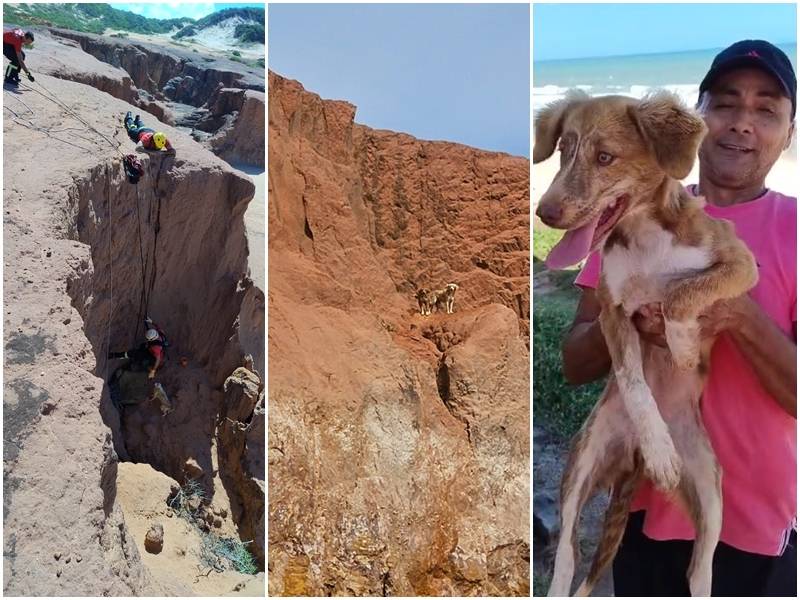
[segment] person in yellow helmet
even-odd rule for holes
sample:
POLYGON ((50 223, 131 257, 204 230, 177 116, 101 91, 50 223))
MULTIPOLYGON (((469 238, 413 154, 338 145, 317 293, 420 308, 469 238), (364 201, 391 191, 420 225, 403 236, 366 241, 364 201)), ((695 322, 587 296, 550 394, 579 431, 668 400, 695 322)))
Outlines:
POLYGON ((150 128, 146 128, 137 114, 134 120, 130 111, 126 115, 124 121, 126 130, 131 140, 135 142, 140 142, 144 148, 148 150, 165 151, 170 154, 175 154, 175 151, 163 132, 156 131, 150 128))

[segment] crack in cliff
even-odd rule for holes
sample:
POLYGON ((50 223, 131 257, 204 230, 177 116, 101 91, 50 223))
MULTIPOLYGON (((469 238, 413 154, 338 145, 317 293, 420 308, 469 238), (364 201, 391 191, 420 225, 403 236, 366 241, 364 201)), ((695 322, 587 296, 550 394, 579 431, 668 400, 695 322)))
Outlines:
POLYGON ((454 406, 450 391, 450 373, 446 362, 447 354, 443 352, 438 363, 436 379, 439 396, 449 413, 455 418, 463 423, 468 442, 472 447, 472 441, 471 426, 469 420, 460 414, 455 406, 454 406))
MULTIPOLYGON (((148 168, 150 182, 141 180, 142 188, 130 186, 120 174, 119 161, 101 164, 73 184, 62 220, 69 237, 90 246, 92 264, 68 280, 66 289, 83 320, 83 330, 92 347, 96 363, 94 374, 105 381, 98 407, 104 423, 109 427, 116 457, 110 456, 109 465, 116 472, 116 459, 147 464, 183 484, 193 478, 201 483, 209 503, 223 487, 231 503, 231 519, 241 534, 253 540, 253 511, 247 507, 259 493, 247 479, 241 485, 245 443, 239 439, 235 452, 226 447, 227 396, 221 385, 241 357, 241 343, 233 333, 238 325, 243 300, 251 285, 224 281, 217 265, 227 252, 236 252, 239 247, 222 236, 212 239, 201 228, 193 235, 190 218, 203 206, 199 199, 186 203, 187 190, 178 187, 192 185, 186 178, 177 181, 162 157, 159 165, 148 168), (168 392, 174 411, 163 417, 156 402, 139 387, 117 404, 110 397, 109 376, 118 364, 109 365, 108 353, 138 346, 140 326, 145 311, 156 311, 151 315, 171 339, 171 354, 155 378, 168 392), (150 205, 143 233, 153 238, 152 263, 148 280, 143 265, 132 251, 142 227, 138 203, 142 195, 150 205), (185 293, 183 288, 206 280, 207 293, 185 293), (183 228, 166 239, 158 236, 162 228, 183 228), (200 243, 187 244, 186 236, 200 236, 200 243), (137 318, 135 333, 131 336, 130 319, 137 318), (169 195, 171 201, 165 214, 163 199, 169 195), (198 254, 186 261, 189 246, 198 254)), ((231 203, 237 204, 252 186, 241 186, 234 172, 199 173, 195 176, 212 180, 202 190, 215 197, 205 210, 219 212, 219 220, 224 219, 231 203)), ((116 477, 103 477, 103 491, 108 505, 116 495, 116 477)), ((255 408, 241 412, 243 432, 251 427, 255 408)), ((263 547, 256 547, 253 552, 263 570, 263 547)), ((246 249, 243 225, 240 245, 246 249)))

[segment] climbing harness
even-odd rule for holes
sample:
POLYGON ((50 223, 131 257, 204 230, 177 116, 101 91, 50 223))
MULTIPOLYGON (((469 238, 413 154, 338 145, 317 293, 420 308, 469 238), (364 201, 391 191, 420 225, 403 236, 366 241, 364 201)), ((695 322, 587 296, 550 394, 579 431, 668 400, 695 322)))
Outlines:
POLYGON ((128 181, 133 184, 137 184, 139 180, 144 174, 144 169, 140 160, 133 154, 128 154, 123 157, 123 168, 128 181))

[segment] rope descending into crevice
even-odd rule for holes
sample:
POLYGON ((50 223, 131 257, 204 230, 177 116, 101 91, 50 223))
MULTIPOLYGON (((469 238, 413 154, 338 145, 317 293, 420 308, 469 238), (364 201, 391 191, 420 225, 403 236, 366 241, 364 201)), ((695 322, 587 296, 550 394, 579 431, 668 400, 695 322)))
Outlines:
MULTIPOLYGON (((114 274, 113 259, 114 248, 113 247, 113 223, 111 210, 110 193, 110 177, 108 164, 105 165, 106 187, 106 205, 109 257, 109 285, 110 289, 109 296, 110 307, 109 312, 106 342, 106 346, 105 350, 101 356, 106 358, 111 349, 111 330, 114 320, 114 301, 113 278, 114 274)), ((106 367, 104 380, 108 381, 108 360, 106 359, 106 367)))

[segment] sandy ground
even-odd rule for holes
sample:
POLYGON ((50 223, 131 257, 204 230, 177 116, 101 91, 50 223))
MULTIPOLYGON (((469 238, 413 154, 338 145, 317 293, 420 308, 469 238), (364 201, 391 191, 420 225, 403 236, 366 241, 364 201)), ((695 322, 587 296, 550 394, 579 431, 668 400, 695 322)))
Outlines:
POLYGON ((190 42, 186 37, 175 41, 167 34, 146 34, 108 29, 103 35, 110 36, 116 33, 125 33, 128 41, 137 41, 181 48, 191 51, 195 50, 199 53, 220 57, 230 58, 232 50, 237 50, 243 59, 254 60, 265 58, 265 44, 254 44, 228 47, 221 43, 205 44, 200 38, 190 42))
MULTIPOLYGON (((533 494, 549 496, 558 502, 560 484, 569 449, 570 441, 561 439, 534 424, 533 431, 534 452, 533 457, 533 494)), ((588 573, 602 529, 603 517, 608 504, 608 494, 599 491, 584 505, 578 530, 580 552, 573 579, 573 588, 577 587, 588 573)), ((533 577, 549 582, 552 575, 555 556, 555 543, 543 551, 534 541, 532 567, 533 577)), ((597 597, 608 597, 613 595, 613 577, 610 569, 600 578, 591 595, 597 597)))
MULTIPOLYGON (((264 573, 254 576, 246 575, 232 571, 217 572, 200 566, 198 558, 201 546, 201 538, 195 529, 185 520, 172 513, 165 502, 175 481, 146 464, 120 463, 118 467, 117 484, 117 500, 121 505, 127 526, 134 539, 143 562, 154 578, 176 595, 209 596, 264 596, 264 573), (155 554, 146 551, 144 544, 146 534, 153 523, 161 524, 164 530, 162 551, 155 554)), ((215 496, 215 505, 220 502, 215 496)))
POLYGON ((266 292, 265 283, 266 279, 265 262, 265 240, 266 218, 265 210, 266 200, 266 175, 264 170, 255 167, 240 165, 234 165, 234 167, 248 175, 256 186, 255 196, 249 205, 245 215, 245 222, 248 239, 251 276, 256 285, 262 290, 266 292))

